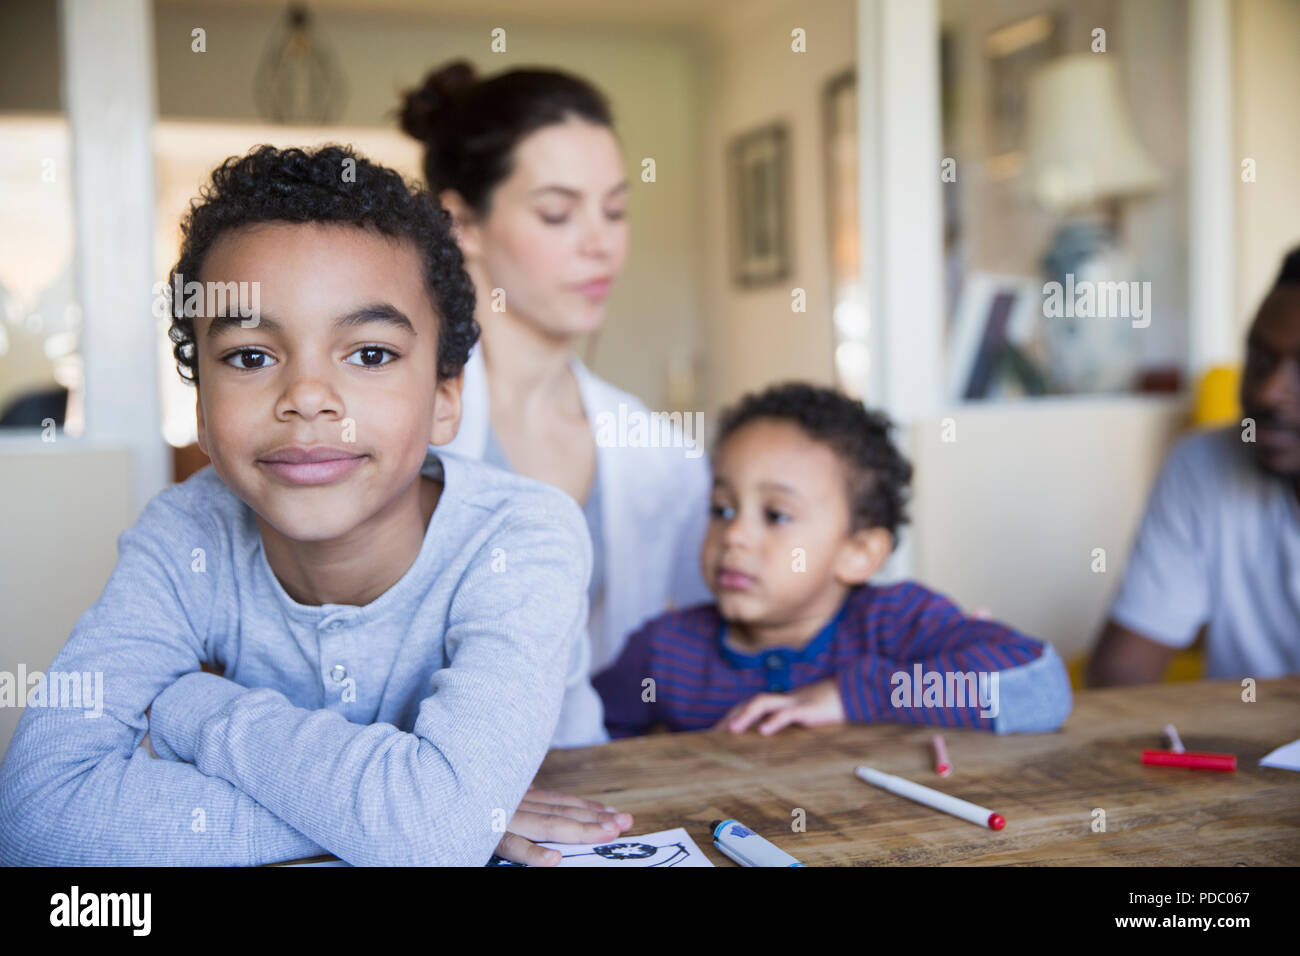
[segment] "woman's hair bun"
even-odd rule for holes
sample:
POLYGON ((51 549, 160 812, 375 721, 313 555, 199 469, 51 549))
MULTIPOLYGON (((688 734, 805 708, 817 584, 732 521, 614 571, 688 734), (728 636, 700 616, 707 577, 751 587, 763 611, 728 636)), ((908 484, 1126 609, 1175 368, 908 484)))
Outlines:
POLYGON ((427 76, 422 87, 406 92, 401 112, 401 126, 408 135, 425 142, 430 141, 447 111, 477 80, 474 68, 467 60, 457 60, 430 72, 427 76))

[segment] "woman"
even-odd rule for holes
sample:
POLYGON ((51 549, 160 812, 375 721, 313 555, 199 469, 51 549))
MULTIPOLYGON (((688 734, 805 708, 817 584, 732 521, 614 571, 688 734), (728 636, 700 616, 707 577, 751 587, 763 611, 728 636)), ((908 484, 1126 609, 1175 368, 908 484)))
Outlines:
POLYGON ((632 630, 670 605, 684 606, 709 599, 699 568, 699 552, 708 521, 709 468, 699 449, 685 448, 679 434, 655 447, 621 447, 595 438, 611 430, 598 427, 647 410, 639 400, 593 375, 573 353, 575 340, 598 330, 605 319, 605 300, 625 261, 629 236, 625 212, 629 187, 604 96, 579 78, 555 71, 518 69, 478 81, 470 64, 459 60, 431 73, 422 88, 406 95, 402 128, 425 144, 424 171, 428 183, 448 208, 478 296, 476 316, 483 334, 465 369, 461 429, 448 449, 559 486, 583 506, 594 547, 588 646, 581 648, 566 694, 556 746, 589 743, 593 733, 606 740, 603 727, 592 728, 592 708, 601 708, 585 677, 614 661, 632 630))

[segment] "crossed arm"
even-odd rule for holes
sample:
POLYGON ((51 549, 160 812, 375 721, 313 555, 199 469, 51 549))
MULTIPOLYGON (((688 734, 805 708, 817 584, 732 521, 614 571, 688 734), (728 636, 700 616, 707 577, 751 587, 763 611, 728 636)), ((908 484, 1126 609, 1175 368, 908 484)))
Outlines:
POLYGON ((467 574, 452 608, 446 639, 456 648, 451 666, 437 672, 410 734, 388 724, 356 725, 331 712, 296 707, 276 689, 245 687, 199 668, 211 656, 203 645, 204 622, 192 620, 188 609, 210 607, 210 579, 168 566, 156 556, 167 549, 144 518, 121 537, 119 562, 101 599, 82 618, 50 671, 103 673, 103 716, 92 718, 72 707, 27 708, 0 771, 0 862, 7 864, 96 864, 252 865, 331 852, 353 864, 482 864, 502 837, 492 823, 514 815, 545 752, 558 714, 559 693, 542 716, 522 715, 518 702, 537 699, 538 687, 561 687, 570 644, 557 636, 530 633, 529 620, 553 620, 560 601, 568 634, 579 634, 585 622, 585 593, 572 582, 572 528, 544 522, 518 529, 511 546, 531 554, 518 568, 517 603, 487 620, 473 614, 486 588, 496 588, 485 552, 482 567, 467 574), (147 729, 161 760, 137 748, 147 729))

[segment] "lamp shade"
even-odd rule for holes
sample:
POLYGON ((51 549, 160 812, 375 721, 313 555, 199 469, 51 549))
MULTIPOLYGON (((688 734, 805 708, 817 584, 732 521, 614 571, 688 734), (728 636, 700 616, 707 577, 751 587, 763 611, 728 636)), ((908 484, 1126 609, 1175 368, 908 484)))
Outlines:
POLYGON ((1075 210, 1101 200, 1132 196, 1158 187, 1164 176, 1137 140, 1123 97, 1118 73, 1112 55, 1087 53, 1057 58, 1034 73, 1029 81, 1027 119, 1028 133, 1027 184, 1037 202, 1055 211, 1075 210))

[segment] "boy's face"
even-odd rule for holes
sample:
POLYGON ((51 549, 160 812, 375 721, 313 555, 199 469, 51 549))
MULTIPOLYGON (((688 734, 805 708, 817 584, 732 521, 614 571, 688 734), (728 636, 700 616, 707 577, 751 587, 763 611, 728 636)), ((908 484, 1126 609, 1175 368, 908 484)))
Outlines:
POLYGON ((460 379, 436 380, 438 319, 425 286, 421 261, 414 246, 354 227, 312 224, 266 223, 242 228, 218 238, 202 264, 202 282, 260 282, 260 316, 246 329, 233 308, 229 319, 201 315, 194 320, 199 384, 197 418, 199 444, 224 482, 278 532, 297 541, 326 541, 340 537, 391 505, 401 494, 416 492, 427 442, 442 443, 454 437, 459 420, 460 379), (325 461, 293 463, 305 453, 325 461))
POLYGON ((783 420, 757 420, 744 425, 724 440, 715 457, 710 524, 702 552, 702 571, 724 619, 740 624, 776 627, 831 614, 842 599, 846 587, 865 582, 889 554, 890 536, 883 528, 852 533, 844 464, 832 449, 808 437, 797 425, 783 420))

